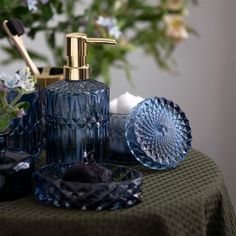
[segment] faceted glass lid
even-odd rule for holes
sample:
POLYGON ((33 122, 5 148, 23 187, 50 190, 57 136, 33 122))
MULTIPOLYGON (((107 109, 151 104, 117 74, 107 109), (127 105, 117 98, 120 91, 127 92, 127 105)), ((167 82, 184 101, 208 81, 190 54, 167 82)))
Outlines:
POLYGON ((180 162, 184 160, 191 146, 192 137, 189 122, 185 114, 178 105, 164 98, 154 97, 146 99, 133 108, 126 122, 126 139, 129 147, 132 153, 138 161, 149 168, 162 170, 176 167, 180 162))

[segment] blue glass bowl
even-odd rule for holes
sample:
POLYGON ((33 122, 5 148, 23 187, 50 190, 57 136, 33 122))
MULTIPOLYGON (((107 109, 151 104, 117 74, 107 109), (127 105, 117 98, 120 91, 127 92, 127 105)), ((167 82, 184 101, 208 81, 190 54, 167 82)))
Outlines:
POLYGON ((74 207, 84 210, 112 210, 129 207, 141 201, 141 192, 142 174, 139 172, 133 169, 118 165, 108 164, 101 164, 112 171, 112 177, 113 181, 110 183, 85 183, 65 181, 62 178, 66 171, 76 163, 71 162, 71 163, 52 164, 41 168, 34 173, 35 186, 34 193, 36 199, 43 203, 57 207, 63 207, 67 208, 74 207))
POLYGON ((165 169, 174 168, 184 160, 191 146, 192 137, 189 122, 184 113, 178 105, 164 98, 153 97, 144 100, 135 107, 134 107, 129 116, 126 123, 126 131, 125 133, 128 145, 135 158, 144 165, 152 169, 164 170, 165 169))

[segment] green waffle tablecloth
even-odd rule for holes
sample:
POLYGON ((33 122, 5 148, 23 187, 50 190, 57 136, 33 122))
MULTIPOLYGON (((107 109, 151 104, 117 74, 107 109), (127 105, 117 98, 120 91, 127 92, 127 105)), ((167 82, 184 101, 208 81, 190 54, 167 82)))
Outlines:
POLYGON ((56 208, 44 205, 34 200, 33 196, 28 197, 14 201, 0 203, 0 236, 99 236, 147 236, 151 235, 160 236, 202 236, 206 235, 219 236, 223 235, 236 236, 236 222, 234 213, 222 175, 219 169, 210 158, 195 150, 191 150, 186 160, 178 168, 167 171, 159 171, 149 170, 141 166, 135 167, 144 173, 143 192, 143 198, 141 203, 131 208, 113 211, 89 212, 81 211, 74 209, 64 209, 56 208))

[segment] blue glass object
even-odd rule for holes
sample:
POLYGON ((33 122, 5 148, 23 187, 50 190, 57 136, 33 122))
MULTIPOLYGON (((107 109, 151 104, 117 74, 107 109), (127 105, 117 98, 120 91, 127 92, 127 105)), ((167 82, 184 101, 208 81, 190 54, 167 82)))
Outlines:
MULTIPOLYGON (((30 106, 28 110, 26 111, 26 115, 19 119, 19 118, 13 120, 11 126, 11 132, 8 140, 8 149, 12 151, 16 151, 20 153, 24 153, 25 152, 31 154, 35 160, 39 159, 41 151, 42 145, 42 131, 41 127, 42 123, 42 115, 40 98, 38 89, 33 92, 29 94, 23 95, 20 101, 25 101, 29 102, 30 106)), ((9 93, 9 100, 13 100, 16 95, 14 91, 9 93)))
POLYGON ((125 124, 129 115, 128 114, 112 113, 110 114, 109 133, 109 140, 110 156, 110 160, 113 162, 120 162, 129 164, 133 164, 138 161, 136 161, 131 152, 126 141, 125 132, 125 124))
POLYGON ((142 174, 139 172, 133 169, 118 165, 108 164, 101 164, 106 168, 110 169, 112 172, 112 182, 108 183, 86 183, 63 181, 62 179, 66 171, 76 163, 61 163, 59 164, 52 164, 41 168, 34 173, 35 185, 34 194, 37 200, 45 204, 52 205, 56 207, 67 207, 65 208, 75 207, 84 210, 112 210, 129 207, 140 202, 141 198, 141 192, 142 174))
POLYGON ((58 81, 59 80, 63 79, 63 68, 57 67, 47 67, 43 68, 38 68, 41 74, 41 75, 37 77, 37 83, 39 90, 40 95, 40 99, 42 114, 42 149, 44 150, 46 147, 46 130, 45 111, 46 104, 45 93, 45 88, 49 85, 58 81))
POLYGON ((0 202, 3 201, 14 200, 18 198, 23 197, 31 193, 32 189, 32 175, 34 168, 34 160, 31 155, 27 154, 21 154, 17 152, 7 151, 7 140, 9 135, 9 131, 4 133, 0 133, 0 202))
POLYGON ((132 153, 136 158, 136 159, 149 168, 161 170, 165 169, 174 168, 184 160, 191 146, 192 137, 188 119, 178 105, 164 98, 153 97, 146 99, 140 103, 133 109, 128 118, 126 124, 126 133, 125 133, 128 145, 132 153))
POLYGON ((71 80, 67 80, 59 81, 47 87, 45 91, 46 99, 46 112, 47 134, 47 145, 46 149, 47 153, 47 163, 59 162, 82 161, 87 152, 91 151, 95 152, 95 157, 97 162, 101 162, 108 157, 109 107, 109 88, 102 83, 95 80, 86 79, 88 80, 79 80, 75 81, 71 80))

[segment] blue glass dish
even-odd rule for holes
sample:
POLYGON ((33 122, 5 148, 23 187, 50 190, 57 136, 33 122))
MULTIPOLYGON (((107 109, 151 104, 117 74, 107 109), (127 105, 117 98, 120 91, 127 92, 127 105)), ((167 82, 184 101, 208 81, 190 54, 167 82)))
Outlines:
POLYGON ((108 164, 101 164, 112 171, 112 182, 108 183, 88 183, 64 181, 62 179, 67 170, 77 163, 74 162, 63 163, 51 164, 41 168, 34 173, 35 186, 34 193, 36 199, 42 203, 54 206, 67 208, 74 207, 84 210, 112 210, 129 207, 140 202, 141 198, 141 192, 142 174, 139 172, 133 169, 118 165, 108 164))
POLYGON ((184 160, 191 146, 192 137, 189 122, 184 113, 177 104, 164 98, 152 97, 145 100, 137 105, 131 112, 126 123, 126 133, 125 133, 128 145, 132 153, 140 163, 152 169, 164 170, 165 169, 174 168, 184 160))

